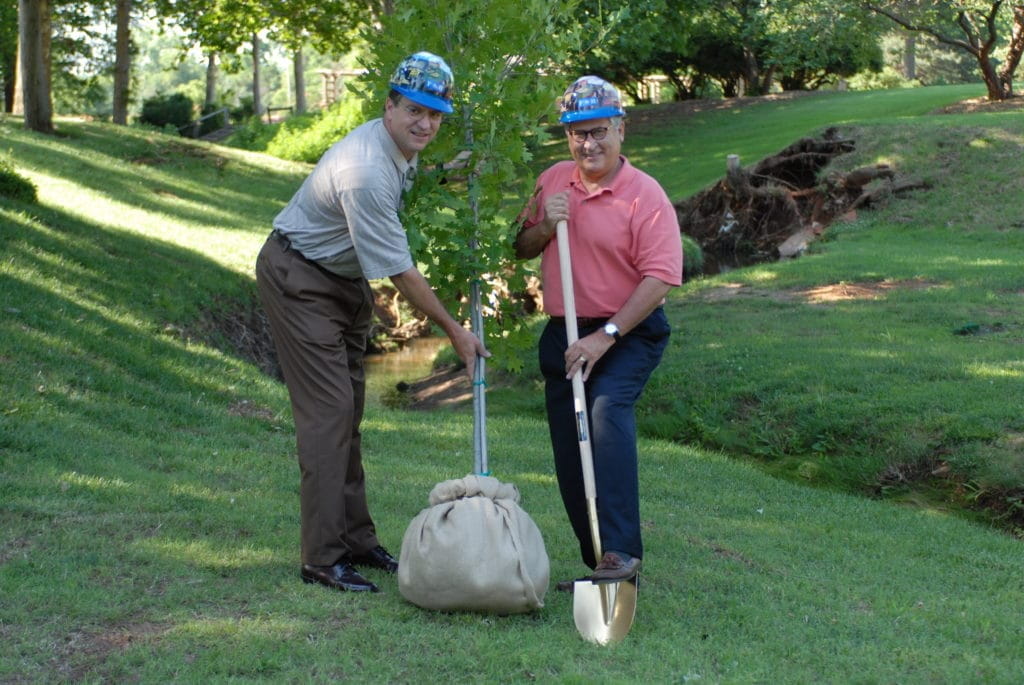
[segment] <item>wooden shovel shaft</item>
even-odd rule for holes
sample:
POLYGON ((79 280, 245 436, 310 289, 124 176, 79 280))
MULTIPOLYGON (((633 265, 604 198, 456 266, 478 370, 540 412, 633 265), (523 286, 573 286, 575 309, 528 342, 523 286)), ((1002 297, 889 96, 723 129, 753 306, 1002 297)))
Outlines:
MULTIPOLYGON (((602 552, 596 502, 596 488, 584 383, 582 379, 582 369, 578 369, 571 379, 581 462, 588 516, 595 557, 598 562, 602 558, 602 552)), ((556 224, 556 232, 568 344, 571 345, 578 340, 578 332, 567 224, 564 220, 556 224)))

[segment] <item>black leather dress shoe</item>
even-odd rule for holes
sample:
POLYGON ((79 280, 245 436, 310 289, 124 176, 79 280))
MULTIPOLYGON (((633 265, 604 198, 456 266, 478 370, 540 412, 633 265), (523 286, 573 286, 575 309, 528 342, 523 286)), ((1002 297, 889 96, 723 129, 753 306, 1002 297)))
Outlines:
POLYGON ((637 575, 642 565, 641 559, 625 554, 613 551, 608 551, 604 555, 592 574, 591 579, 596 583, 605 583, 626 581, 637 575))
POLYGON ((361 592, 359 591, 379 592, 379 588, 373 583, 361 575, 351 564, 344 561, 340 561, 332 566, 316 566, 306 564, 302 565, 300 574, 303 581, 307 583, 318 583, 342 591, 361 592))
POLYGON ((398 561, 383 547, 379 545, 363 554, 351 556, 349 560, 353 565, 362 566, 367 566, 383 570, 389 573, 395 573, 398 568, 398 561))

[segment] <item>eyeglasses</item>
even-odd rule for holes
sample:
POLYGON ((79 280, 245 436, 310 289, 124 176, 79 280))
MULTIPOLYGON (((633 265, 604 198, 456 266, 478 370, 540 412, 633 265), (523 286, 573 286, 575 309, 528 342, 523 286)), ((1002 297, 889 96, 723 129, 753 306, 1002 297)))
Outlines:
POLYGON ((605 139, 609 130, 609 127, 598 127, 590 130, 576 129, 572 129, 568 130, 568 134, 572 137, 575 142, 580 143, 585 143, 589 135, 594 141, 601 141, 605 139))
POLYGON ((428 108, 415 105, 406 104, 402 106, 408 114, 414 119, 419 119, 425 116, 428 117, 431 122, 441 122, 445 116, 442 112, 428 108))

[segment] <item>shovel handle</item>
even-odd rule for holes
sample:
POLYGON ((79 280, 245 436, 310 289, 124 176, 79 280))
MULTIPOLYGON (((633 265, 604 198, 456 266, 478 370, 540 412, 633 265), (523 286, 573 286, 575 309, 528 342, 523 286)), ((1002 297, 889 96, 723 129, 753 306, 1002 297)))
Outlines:
MULTIPOLYGON (((590 432, 584 385, 582 378, 582 369, 578 369, 571 378, 582 471, 592 541, 596 559, 600 560, 602 556, 601 543, 596 504, 596 488, 592 450, 589 436, 590 432)), ((556 233, 568 345, 573 345, 578 339, 578 333, 573 282, 567 223, 563 220, 556 224, 556 233)))

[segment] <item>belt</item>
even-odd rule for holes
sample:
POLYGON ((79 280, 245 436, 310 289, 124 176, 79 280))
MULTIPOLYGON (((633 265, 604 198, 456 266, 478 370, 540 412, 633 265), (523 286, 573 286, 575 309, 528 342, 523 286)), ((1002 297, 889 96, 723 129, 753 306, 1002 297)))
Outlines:
POLYGON ((270 238, 274 239, 281 247, 285 251, 289 251, 311 265, 324 274, 333 279, 339 279, 352 282, 359 282, 365 280, 361 277, 350 277, 342 276, 327 269, 316 261, 308 258, 298 250, 294 249, 288 237, 275 228, 270 232, 270 238))
POLYGON ((275 229, 271 232, 270 236, 274 239, 281 245, 283 249, 288 250, 292 249, 290 240, 282 233, 279 230, 275 229))
MULTIPOLYGON (((588 328, 602 325, 607 322, 609 317, 577 317, 576 320, 578 328, 588 328)), ((552 322, 559 323, 564 325, 565 321, 565 316, 550 316, 552 322)))

